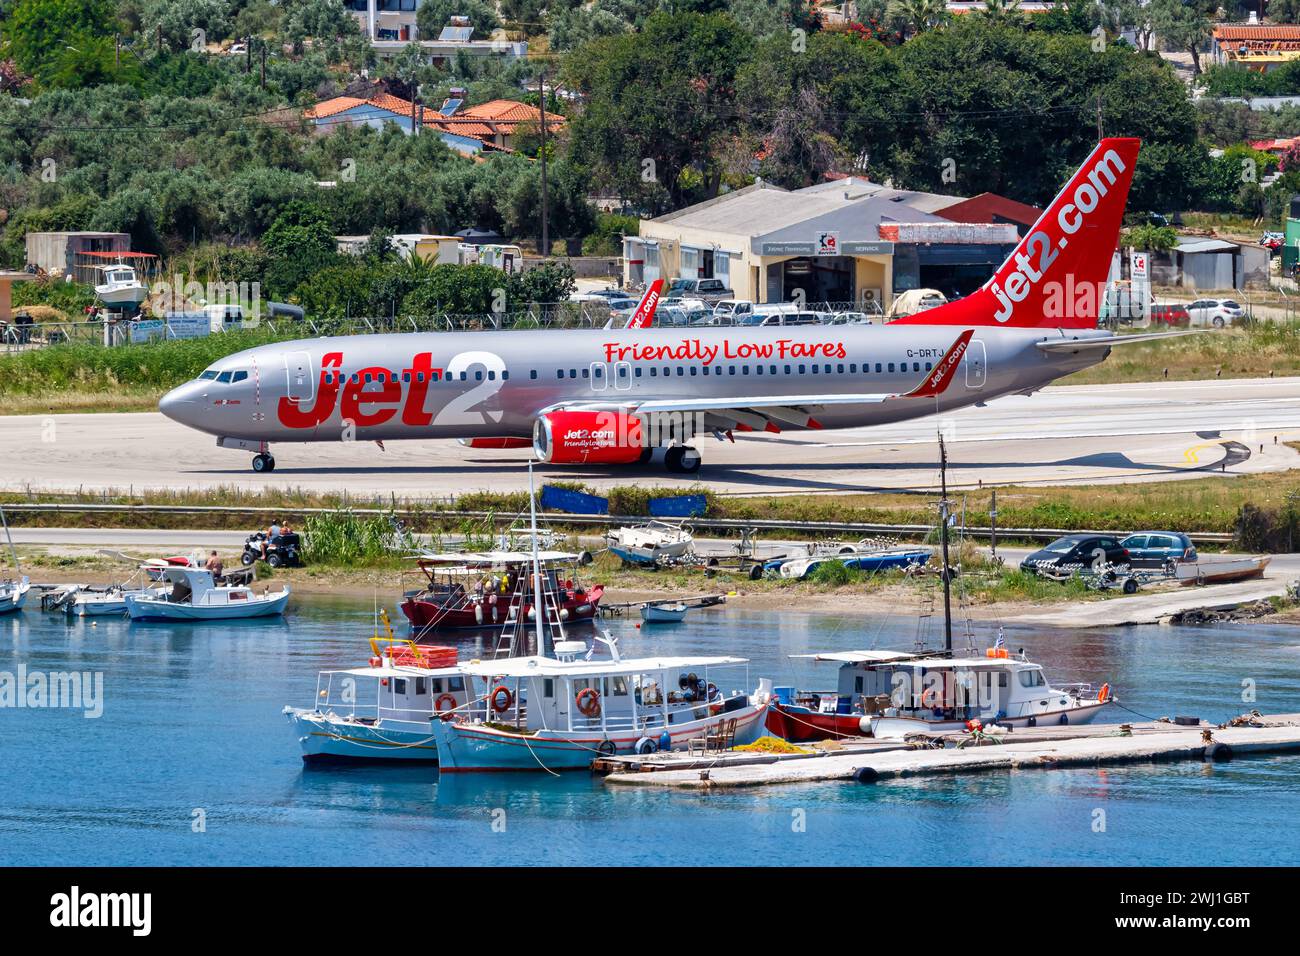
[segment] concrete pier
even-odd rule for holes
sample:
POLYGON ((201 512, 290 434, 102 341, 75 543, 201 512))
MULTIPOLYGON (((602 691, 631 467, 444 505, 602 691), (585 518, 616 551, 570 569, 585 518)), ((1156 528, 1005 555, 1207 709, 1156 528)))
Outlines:
POLYGON ((1263 753, 1300 753, 1300 714, 1262 716, 1257 727, 1182 726, 1163 722, 1133 723, 1131 735, 1123 735, 1118 724, 1020 730, 998 737, 1002 742, 975 746, 913 749, 898 741, 864 741, 810 754, 745 756, 763 759, 730 760, 728 755, 694 756, 659 755, 640 764, 640 771, 610 773, 604 781, 611 786, 653 786, 703 789, 837 781, 872 781, 903 777, 1002 770, 1054 769, 1085 766, 1177 760, 1218 760, 1263 753))

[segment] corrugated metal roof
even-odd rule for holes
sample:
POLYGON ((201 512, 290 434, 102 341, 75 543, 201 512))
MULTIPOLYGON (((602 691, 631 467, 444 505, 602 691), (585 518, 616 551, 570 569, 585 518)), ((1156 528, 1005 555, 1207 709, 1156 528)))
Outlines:
POLYGON ((1235 251, 1239 248, 1238 244, 1220 239, 1189 239, 1180 241, 1176 247, 1176 251, 1186 254, 1235 251))

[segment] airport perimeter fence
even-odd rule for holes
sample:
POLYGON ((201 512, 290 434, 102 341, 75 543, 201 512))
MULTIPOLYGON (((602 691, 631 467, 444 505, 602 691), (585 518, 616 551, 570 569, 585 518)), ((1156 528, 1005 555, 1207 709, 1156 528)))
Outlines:
MULTIPOLYGON (((348 316, 333 318, 265 317, 243 323, 243 327, 267 329, 273 337, 337 336, 361 334, 472 331, 598 329, 612 323, 618 328, 627 320, 627 312, 616 313, 600 302, 537 303, 522 310, 468 314, 443 311, 420 315, 348 316)), ((23 351, 57 344, 128 345, 207 334, 212 330, 196 330, 191 318, 183 326, 147 315, 143 320, 109 320, 107 330, 103 320, 24 323, 18 320, 0 324, 0 350, 7 352, 23 351)), ((784 304, 803 313, 814 313, 827 322, 846 319, 881 321, 881 315, 849 300, 784 304)), ((656 315, 656 327, 686 329, 749 324, 729 316, 704 313, 686 316, 674 310, 665 310, 656 315)))

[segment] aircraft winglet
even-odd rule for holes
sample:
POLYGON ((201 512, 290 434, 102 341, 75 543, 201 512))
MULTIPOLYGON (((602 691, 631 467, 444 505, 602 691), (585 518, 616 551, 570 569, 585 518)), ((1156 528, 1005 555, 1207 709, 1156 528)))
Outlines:
POLYGON ((950 384, 968 348, 974 329, 968 329, 962 333, 928 374, 925 380, 910 392, 896 396, 900 398, 921 398, 936 397, 944 392, 950 384))

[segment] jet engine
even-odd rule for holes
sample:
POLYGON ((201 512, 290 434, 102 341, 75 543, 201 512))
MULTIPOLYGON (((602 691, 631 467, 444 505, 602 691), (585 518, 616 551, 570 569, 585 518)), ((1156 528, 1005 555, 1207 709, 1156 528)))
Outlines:
POLYGON ((610 411, 561 411, 542 414, 534 424, 533 447, 539 459, 547 463, 564 464, 600 463, 605 464, 628 464, 641 461, 648 457, 650 449, 643 445, 641 419, 622 412, 610 411))

